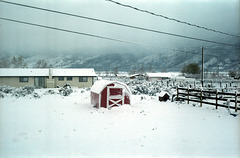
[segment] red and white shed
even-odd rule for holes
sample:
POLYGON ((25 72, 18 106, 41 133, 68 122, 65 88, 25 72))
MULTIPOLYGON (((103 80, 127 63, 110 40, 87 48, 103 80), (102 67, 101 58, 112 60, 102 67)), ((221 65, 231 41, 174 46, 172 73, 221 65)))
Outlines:
POLYGON ((110 108, 114 106, 120 106, 124 104, 130 104, 130 98, 131 92, 127 85, 123 83, 116 81, 101 80, 96 82, 95 82, 90 91, 91 91, 91 104, 98 108, 102 107, 106 108, 110 108))

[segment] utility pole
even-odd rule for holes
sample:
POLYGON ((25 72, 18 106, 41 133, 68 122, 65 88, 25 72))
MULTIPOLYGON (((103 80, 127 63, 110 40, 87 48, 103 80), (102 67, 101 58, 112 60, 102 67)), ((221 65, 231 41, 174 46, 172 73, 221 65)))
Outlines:
POLYGON ((204 78, 204 48, 202 46, 202 66, 201 79, 202 86, 203 88, 204 78))

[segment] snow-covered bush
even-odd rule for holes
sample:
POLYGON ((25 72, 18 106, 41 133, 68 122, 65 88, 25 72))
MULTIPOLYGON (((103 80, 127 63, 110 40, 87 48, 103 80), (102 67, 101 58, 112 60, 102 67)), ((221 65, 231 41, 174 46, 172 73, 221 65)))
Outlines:
POLYGON ((124 82, 129 86, 129 87, 132 93, 132 94, 136 95, 145 94, 152 96, 156 96, 156 94, 161 92, 163 88, 163 86, 162 82, 159 81, 151 82, 148 81, 135 79, 136 80, 129 80, 124 82))
POLYGON ((38 93, 34 92, 33 95, 33 97, 37 99, 41 97, 40 96, 38 93))
POLYGON ((9 95, 17 97, 24 97, 28 95, 33 95, 34 98, 36 95, 34 91, 35 90, 35 86, 26 86, 18 88, 7 86, 5 85, 1 85, 0 88, 0 97, 2 98, 7 95, 9 95))
POLYGON ((0 85, 0 92, 7 93, 8 94, 13 92, 11 91, 15 91, 13 90, 16 88, 5 85, 0 85))
POLYGON ((61 88, 59 90, 60 94, 64 96, 69 96, 73 91, 70 85, 68 84, 65 85, 61 88))
POLYGON ((52 94, 56 94, 57 92, 51 89, 47 91, 43 94, 45 95, 52 94))
POLYGON ((0 92, 0 98, 4 98, 4 93, 0 92))
POLYGON ((26 86, 18 88, 17 89, 16 87, 14 91, 12 91, 12 95, 16 97, 24 97, 28 95, 32 95, 35 89, 35 86, 26 86))

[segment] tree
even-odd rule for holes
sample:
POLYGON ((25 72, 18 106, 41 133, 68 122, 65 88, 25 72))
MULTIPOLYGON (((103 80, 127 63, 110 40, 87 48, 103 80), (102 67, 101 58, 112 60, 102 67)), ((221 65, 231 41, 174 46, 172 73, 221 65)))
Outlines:
POLYGON ((1 59, 0 64, 0 68, 9 68, 10 67, 10 63, 9 59, 1 59))
POLYGON ((145 70, 144 71, 144 66, 142 65, 139 70, 140 75, 141 74, 144 74, 145 70))
POLYGON ((24 58, 21 56, 17 57, 13 56, 11 60, 11 64, 13 68, 24 68, 28 66, 26 65, 28 64, 24 63, 24 58))
POLYGON ((115 67, 114 70, 114 72, 113 72, 116 77, 118 73, 118 67, 115 67))
POLYGON ((181 72, 187 74, 191 74, 195 75, 200 73, 200 67, 195 63, 191 63, 187 65, 186 65, 182 68, 181 72))
POLYGON ((131 67, 130 71, 128 73, 129 75, 136 74, 136 69, 134 65, 133 67, 131 67))
POLYGON ((231 77, 236 77, 237 73, 236 71, 229 71, 228 75, 231 77))
POLYGON ((45 59, 42 59, 38 60, 36 64, 36 68, 47 68, 48 66, 47 61, 45 59))
POLYGON ((152 64, 150 64, 148 68, 148 72, 154 72, 154 70, 152 66, 152 64))

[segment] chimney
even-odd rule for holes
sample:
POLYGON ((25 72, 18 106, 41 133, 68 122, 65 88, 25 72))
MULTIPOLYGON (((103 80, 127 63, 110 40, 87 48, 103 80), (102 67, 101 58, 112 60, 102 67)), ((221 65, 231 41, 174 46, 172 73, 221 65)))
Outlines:
POLYGON ((52 79, 52 68, 49 68, 49 79, 52 79))

